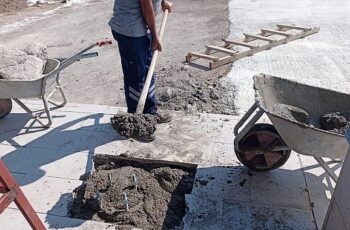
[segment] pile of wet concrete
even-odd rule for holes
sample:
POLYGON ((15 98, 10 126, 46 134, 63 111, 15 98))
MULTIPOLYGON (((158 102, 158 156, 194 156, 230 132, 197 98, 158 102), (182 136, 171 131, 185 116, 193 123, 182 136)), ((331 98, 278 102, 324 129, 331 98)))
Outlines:
POLYGON ((198 70, 186 67, 178 67, 170 66, 169 68, 164 68, 157 72, 158 77, 156 94, 158 101, 158 106, 163 109, 170 110, 191 112, 189 113, 202 112, 232 115, 236 114, 234 103, 235 97, 234 93, 235 91, 234 86, 228 79, 222 78, 210 83, 208 82, 198 74, 198 70))
POLYGON ((129 229, 133 228, 150 229, 175 229, 179 227, 186 212, 185 194, 190 194, 192 190, 195 176, 195 168, 189 168, 175 167, 171 165, 155 163, 153 164, 149 163, 145 164, 137 162, 124 160, 119 162, 111 162, 99 166, 83 184, 75 190, 74 197, 70 210, 71 216, 76 218, 106 222, 115 224, 117 229, 129 229))
POLYGON ((13 80, 33 80, 37 79, 41 77, 46 63, 47 57, 47 51, 46 46, 39 44, 31 44, 22 50, 10 48, 0 45, 0 79, 13 80))
POLYGON ((152 135, 156 131, 157 125, 157 117, 153 115, 149 114, 131 114, 125 113, 127 114, 117 114, 111 118, 111 123, 113 128, 122 136, 127 137, 131 137, 135 138, 140 137, 146 137, 152 135))
POLYGON ((291 121, 300 123, 308 126, 322 129, 327 131, 344 135, 350 126, 350 112, 337 112, 326 114, 320 117, 314 118, 307 112, 300 108, 294 106, 283 104, 276 104, 273 108, 273 113, 291 121))

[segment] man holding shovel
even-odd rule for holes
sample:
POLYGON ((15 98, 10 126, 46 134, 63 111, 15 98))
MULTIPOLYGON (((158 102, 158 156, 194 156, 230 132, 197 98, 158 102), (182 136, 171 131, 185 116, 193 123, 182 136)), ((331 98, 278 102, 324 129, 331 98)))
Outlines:
MULTIPOLYGON (((113 36, 118 43, 124 78, 125 97, 128 109, 128 113, 135 113, 143 88, 145 79, 153 56, 153 51, 157 50, 162 51, 162 46, 159 40, 156 28, 156 22, 155 17, 161 4, 162 9, 171 11, 172 2, 165 0, 115 0, 114 7, 114 12, 109 24, 112 30, 113 36)), ((160 114, 157 112, 155 95, 155 76, 153 76, 145 104, 144 113, 156 115, 159 123, 163 123, 170 122, 173 117, 169 114, 160 114)))

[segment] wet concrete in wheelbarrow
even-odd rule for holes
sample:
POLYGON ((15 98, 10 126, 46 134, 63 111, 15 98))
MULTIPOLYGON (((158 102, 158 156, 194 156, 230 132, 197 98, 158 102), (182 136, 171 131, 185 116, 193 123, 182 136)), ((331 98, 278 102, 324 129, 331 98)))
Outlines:
POLYGON ((350 126, 350 112, 338 112, 326 114, 313 120, 309 113, 302 109, 294 106, 283 104, 276 104, 273 108, 273 112, 278 115, 288 120, 300 123, 307 126, 319 128, 324 130, 343 135, 347 132, 346 131, 350 126))
POLYGON ((116 224, 116 229, 129 229, 133 228, 152 229, 175 229, 181 224, 186 211, 185 194, 190 194, 192 190, 195 176, 195 169, 186 169, 156 162, 153 164, 144 164, 126 160, 121 163, 117 163, 111 162, 97 167, 93 173, 82 186, 78 187, 75 192, 75 198, 72 203, 70 208, 71 216, 75 218, 106 222, 116 224))

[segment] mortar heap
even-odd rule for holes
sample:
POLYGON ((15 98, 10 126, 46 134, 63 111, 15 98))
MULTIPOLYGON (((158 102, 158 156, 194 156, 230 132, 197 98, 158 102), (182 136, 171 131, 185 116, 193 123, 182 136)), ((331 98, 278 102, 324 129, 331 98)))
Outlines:
POLYGON ((174 229, 181 224, 183 216, 185 215, 185 194, 191 193, 194 179, 194 173, 170 167, 148 168, 136 167, 128 166, 116 167, 113 162, 106 165, 100 166, 84 184, 76 190, 76 195, 71 207, 70 212, 74 218, 89 219, 117 224, 116 229, 130 229, 134 227, 145 229, 174 229))
POLYGON ((131 137, 135 138, 140 137, 146 137, 152 135, 156 130, 157 123, 157 119, 156 116, 148 114, 117 114, 111 118, 111 123, 114 129, 122 136, 127 137, 131 137))
POLYGON ((7 47, 0 45, 0 79, 13 80, 17 80, 28 81, 37 79, 41 77, 46 62, 47 56, 47 51, 45 46, 38 44, 31 44, 23 50, 7 48, 7 47))

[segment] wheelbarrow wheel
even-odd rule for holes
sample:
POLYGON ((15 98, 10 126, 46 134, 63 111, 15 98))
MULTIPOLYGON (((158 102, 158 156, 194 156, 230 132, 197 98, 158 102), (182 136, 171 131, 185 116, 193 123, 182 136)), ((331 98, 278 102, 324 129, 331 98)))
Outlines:
POLYGON ((287 146, 276 130, 273 125, 267 124, 255 124, 245 136, 240 140, 238 144, 239 150, 235 149, 236 156, 243 165, 254 171, 269 171, 281 167, 288 159, 292 150, 281 150, 273 151, 272 149, 278 146, 287 146))
POLYGON ((6 116, 11 112, 12 108, 12 103, 11 99, 0 99, 0 119, 5 117, 6 116))

